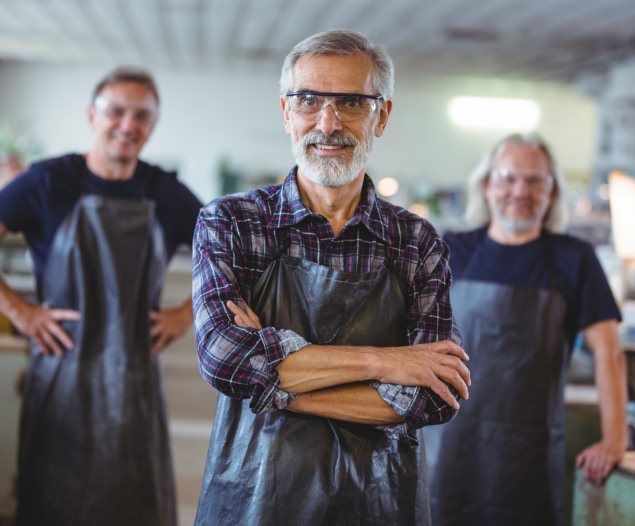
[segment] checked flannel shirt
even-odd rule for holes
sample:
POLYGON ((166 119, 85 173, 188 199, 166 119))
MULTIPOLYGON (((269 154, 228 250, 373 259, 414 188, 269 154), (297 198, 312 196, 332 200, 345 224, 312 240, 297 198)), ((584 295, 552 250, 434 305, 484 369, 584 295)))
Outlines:
MULTIPOLYGON (((194 236, 193 263, 193 303, 200 372, 205 380, 225 395, 250 400, 250 408, 255 412, 283 410, 296 396, 280 389, 276 366, 289 355, 310 343, 292 331, 267 327, 258 330, 236 326, 226 305, 228 299, 238 303, 241 297, 249 301, 252 287, 276 255, 276 231, 284 230, 290 255, 346 272, 363 273, 380 269, 389 254, 395 270, 407 286, 407 316, 408 340, 411 344, 432 342, 448 339, 460 344, 460 337, 454 322, 449 299, 450 277, 447 247, 427 221, 377 197, 371 179, 365 175, 361 201, 354 214, 336 239, 326 218, 313 212, 303 204, 298 190, 295 167, 283 183, 257 189, 248 193, 229 195, 213 201, 201 210, 194 236)), ((454 417, 455 411, 429 389, 368 382, 403 419, 403 423, 379 427, 390 436, 416 445, 414 430, 423 426, 445 422, 454 417)))

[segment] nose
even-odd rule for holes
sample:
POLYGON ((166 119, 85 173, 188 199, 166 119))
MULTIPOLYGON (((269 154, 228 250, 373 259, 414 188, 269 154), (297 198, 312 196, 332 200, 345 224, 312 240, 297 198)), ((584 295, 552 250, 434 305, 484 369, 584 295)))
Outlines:
POLYGON ((119 128, 125 131, 131 131, 136 129, 138 123, 133 111, 126 111, 119 121, 119 128))
POLYGON ((527 181, 524 177, 520 177, 516 182, 513 187, 514 194, 519 195, 526 195, 531 193, 531 188, 527 181))
POLYGON ((335 106, 331 103, 327 102, 321 109, 315 128, 317 129, 326 135, 330 135, 335 131, 342 129, 342 124, 336 112, 335 106))
POLYGON ((524 177, 517 177, 512 186, 512 190, 513 194, 518 195, 524 195, 529 194, 533 191, 529 184, 527 179, 524 177))

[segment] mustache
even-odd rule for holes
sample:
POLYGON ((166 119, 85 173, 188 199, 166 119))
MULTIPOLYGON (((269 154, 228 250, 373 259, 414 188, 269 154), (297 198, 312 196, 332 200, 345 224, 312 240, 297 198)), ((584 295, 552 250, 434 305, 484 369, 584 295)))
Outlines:
POLYGON ((309 146, 317 144, 322 144, 338 146, 356 146, 360 143, 353 135, 343 132, 337 131, 330 135, 327 135, 318 131, 310 131, 301 140, 302 147, 306 150, 309 146))

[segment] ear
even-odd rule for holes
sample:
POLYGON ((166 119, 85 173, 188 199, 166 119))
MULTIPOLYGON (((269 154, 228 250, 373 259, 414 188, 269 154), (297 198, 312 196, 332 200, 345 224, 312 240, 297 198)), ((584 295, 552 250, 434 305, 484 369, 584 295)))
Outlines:
POLYGON ((94 123, 94 122, 96 115, 95 109, 93 105, 92 104, 88 106, 87 111, 87 118, 89 125, 89 126, 92 130, 94 123))
POLYGON ((383 102, 379 111, 379 117, 375 126, 375 136, 380 137, 382 136, 388 121, 389 116, 392 110, 392 101, 393 100, 389 99, 383 102))
POLYGON ((290 135, 291 134, 290 125, 290 118, 288 109, 286 103, 286 98, 281 96, 280 98, 280 102, 283 113, 284 129, 286 133, 290 135))
POLYGON ((559 194, 559 189, 554 183, 554 187, 550 194, 549 200, 549 204, 548 209, 546 215, 548 215, 551 210, 552 207, 559 194))

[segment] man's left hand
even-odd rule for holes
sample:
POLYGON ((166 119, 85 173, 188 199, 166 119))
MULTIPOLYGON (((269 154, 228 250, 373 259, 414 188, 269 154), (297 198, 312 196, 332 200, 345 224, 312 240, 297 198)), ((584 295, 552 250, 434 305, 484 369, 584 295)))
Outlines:
POLYGON ((576 459, 576 468, 584 467, 585 479, 597 485, 602 485, 615 466, 621 459, 626 448, 621 444, 612 443, 609 441, 602 440, 593 444, 581 452, 576 459))
POLYGON ((232 301, 227 301, 227 307, 234 316, 234 323, 238 326, 244 328, 261 329, 262 327, 259 318, 246 302, 242 298, 239 300, 240 306, 232 301))
POLYGON ((189 328, 192 323, 192 310, 190 301, 180 307, 167 309, 156 311, 151 311, 149 316, 152 322, 152 326, 150 332, 150 336, 152 340, 152 352, 159 353, 174 340, 182 336, 189 328))

